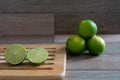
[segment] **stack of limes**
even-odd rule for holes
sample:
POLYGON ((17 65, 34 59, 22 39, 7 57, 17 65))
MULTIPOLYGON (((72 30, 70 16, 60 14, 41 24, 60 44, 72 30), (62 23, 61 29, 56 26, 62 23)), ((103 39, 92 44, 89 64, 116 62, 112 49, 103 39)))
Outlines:
POLYGON ((98 55, 104 52, 105 48, 106 48, 106 44, 104 40, 105 39, 103 39, 100 37, 96 35, 97 31, 97 27, 96 23, 92 20, 87 19, 82 21, 81 21, 78 27, 78 34, 70 36, 67 40, 66 43, 66 49, 68 52, 69 53, 74 55, 78 55, 82 53, 84 50, 88 50, 90 54, 97 55, 98 55))

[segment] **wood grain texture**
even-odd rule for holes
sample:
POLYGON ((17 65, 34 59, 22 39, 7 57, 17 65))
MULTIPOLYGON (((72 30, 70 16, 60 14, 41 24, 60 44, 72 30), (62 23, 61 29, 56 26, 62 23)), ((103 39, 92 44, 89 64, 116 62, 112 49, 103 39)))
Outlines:
MULTIPOLYGON (((104 33, 120 33, 120 27, 119 29, 120 23, 119 25, 120 19, 119 21, 120 15, 120 0, 85 0, 0 0, 0 14, 39 14, 43 13, 48 14, 48 13, 58 15, 57 17, 56 15, 56 22, 54 23, 56 26, 55 34, 67 34, 76 33, 77 31, 77 29, 75 28, 81 20, 88 18, 95 20, 98 24, 99 28, 99 33, 103 34, 104 33), (63 16, 59 16, 59 14, 62 14, 63 16), (67 16, 64 16, 65 14, 67 16)), ((38 33, 36 32, 38 31, 34 32, 32 33, 38 33)), ((9 24, 8 22, 5 23, 9 24)), ((41 33, 43 31, 42 29, 41 33)), ((12 33, 11 31, 10 35, 12 33)), ((2 19, 4 20, 3 17, 2 19)), ((19 22, 18 23, 19 25, 19 22)))
POLYGON ((18 35, 14 36, 8 35, 10 36, 1 36, 0 39, 0 44, 11 44, 18 43, 25 44, 25 43, 29 44, 33 44, 37 43, 35 44, 40 43, 53 43, 54 39, 54 36, 49 34, 50 35, 29 35, 31 36, 25 35, 27 36, 21 35, 22 36, 18 35))
POLYGON ((0 0, 0 13, 15 13, 24 12, 28 12, 35 13, 33 12, 52 13, 73 13, 88 12, 105 12, 110 13, 108 12, 114 13, 119 12, 120 14, 120 8, 119 4, 120 6, 120 1, 118 0, 89 0, 91 1, 87 0, 0 0))
MULTIPOLYGON (((111 42, 111 44, 112 44, 112 42, 120 42, 120 34, 104 34, 104 35, 99 35, 99 34, 97 34, 98 36, 102 37, 105 40, 105 42, 111 42)), ((55 43, 65 43, 69 36, 71 36, 71 34, 68 35, 65 35, 65 34, 59 34, 59 35, 55 35, 55 39, 54 40, 55 43)), ((112 45, 107 47, 111 47, 112 45)), ((115 45, 118 46, 118 45, 115 45)), ((117 43, 116 44, 117 44, 117 43)))
POLYGON ((118 33, 119 35, 120 31, 120 15, 118 14, 114 15, 110 14, 100 14, 94 13, 96 14, 86 14, 70 15, 56 15, 56 24, 55 33, 58 34, 77 34, 77 31, 78 25, 82 20, 87 19, 91 19, 95 21, 98 27, 98 32, 96 33, 101 34, 114 34, 118 33))
POLYGON ((84 56, 74 57, 69 57, 67 61, 67 65, 68 63, 67 68, 69 70, 120 70, 120 66, 119 68, 120 64, 120 58, 119 60, 120 55, 103 55, 95 57, 87 55, 82 55, 84 56))
POLYGON ((0 14, 0 36, 5 36, 20 35, 54 35, 54 16, 50 14, 0 14))
POLYGON ((120 71, 102 71, 92 70, 86 71, 80 70, 82 71, 67 71, 67 74, 65 80, 119 80, 120 78, 120 71))
MULTIPOLYGON (((67 62, 68 66, 67 64, 67 69, 70 70, 109 70, 107 71, 112 70, 120 70, 120 65, 119 61, 120 63, 120 57, 119 59, 120 55, 120 51, 119 46, 120 48, 120 42, 115 42, 117 43, 113 42, 114 43, 110 42, 108 44, 107 42, 107 47, 105 51, 102 55, 96 56, 92 56, 88 54, 86 54, 79 56, 74 56, 68 55, 67 62)), ((87 52, 86 52, 84 53, 89 53, 87 52)))

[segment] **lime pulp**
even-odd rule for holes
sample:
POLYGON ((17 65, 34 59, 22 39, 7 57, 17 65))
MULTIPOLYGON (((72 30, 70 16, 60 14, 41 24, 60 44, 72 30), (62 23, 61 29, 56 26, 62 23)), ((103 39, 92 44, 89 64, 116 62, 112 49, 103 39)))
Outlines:
POLYGON ((48 51, 46 49, 42 48, 36 48, 29 50, 27 54, 27 57, 30 63, 37 65, 44 63, 47 59, 48 57, 48 51))
POLYGON ((5 58, 7 62, 13 65, 16 65, 21 63, 26 57, 27 52, 25 48, 22 44, 12 44, 9 46, 8 47, 5 52, 5 58))

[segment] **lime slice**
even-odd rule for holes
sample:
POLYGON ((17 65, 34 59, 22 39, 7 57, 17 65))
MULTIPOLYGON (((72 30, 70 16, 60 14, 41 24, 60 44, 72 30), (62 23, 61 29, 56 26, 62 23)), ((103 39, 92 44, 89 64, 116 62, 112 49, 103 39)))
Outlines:
POLYGON ((7 61, 9 63, 13 65, 15 65, 19 64, 26 58, 26 54, 27 52, 24 46, 20 44, 13 44, 9 46, 8 47, 5 52, 5 58, 7 61))
POLYGON ((27 56, 28 59, 30 63, 37 65, 44 63, 47 59, 48 57, 48 51, 46 49, 42 48, 36 48, 29 50, 27 56))

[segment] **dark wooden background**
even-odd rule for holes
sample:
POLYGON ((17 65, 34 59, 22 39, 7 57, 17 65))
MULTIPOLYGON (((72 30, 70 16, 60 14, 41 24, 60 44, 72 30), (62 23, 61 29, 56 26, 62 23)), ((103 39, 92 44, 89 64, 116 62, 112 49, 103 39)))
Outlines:
POLYGON ((72 34, 77 32, 77 27, 79 22, 84 19, 91 19, 95 21, 97 23, 99 31, 97 32, 100 34, 119 34, 120 32, 120 0, 0 0, 0 36, 23 35, 42 35, 65 34, 72 34))

